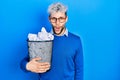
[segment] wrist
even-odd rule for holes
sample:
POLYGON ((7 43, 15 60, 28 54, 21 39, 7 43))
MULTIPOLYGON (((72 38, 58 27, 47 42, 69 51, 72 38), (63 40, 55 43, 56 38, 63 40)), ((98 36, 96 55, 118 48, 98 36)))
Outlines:
POLYGON ((29 66, 29 61, 26 65, 26 70, 30 71, 29 66))

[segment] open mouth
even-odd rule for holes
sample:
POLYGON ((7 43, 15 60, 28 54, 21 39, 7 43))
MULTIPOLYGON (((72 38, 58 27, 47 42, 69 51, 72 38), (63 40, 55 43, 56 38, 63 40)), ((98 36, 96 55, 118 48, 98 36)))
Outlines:
POLYGON ((55 31, 60 31, 61 28, 59 28, 55 27, 55 31))

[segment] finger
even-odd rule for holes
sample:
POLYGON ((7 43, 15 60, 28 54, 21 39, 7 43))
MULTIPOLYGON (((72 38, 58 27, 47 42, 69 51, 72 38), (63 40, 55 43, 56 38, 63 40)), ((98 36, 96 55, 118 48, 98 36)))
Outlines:
POLYGON ((44 62, 45 65, 50 65, 50 63, 48 62, 44 62))
POLYGON ((45 66, 41 65, 43 66, 37 66, 37 68, 42 69, 50 68, 50 66, 44 65, 45 66))
POLYGON ((34 69, 30 71, 36 73, 42 73, 47 71, 44 69, 34 69))
POLYGON ((47 71, 40 71, 37 73, 45 73, 47 71))
POLYGON ((49 70, 51 68, 46 68, 46 70, 49 70))
POLYGON ((30 72, 39 73, 44 73, 46 71, 42 71, 38 70, 39 71, 32 71, 30 72))
POLYGON ((46 68, 50 68, 50 65, 45 65, 46 68))
POLYGON ((41 62, 40 65, 43 66, 49 66, 51 65, 47 62, 41 62))
POLYGON ((37 66, 37 69, 45 69, 47 67, 45 66, 37 66))
POLYGON ((42 69, 38 70, 39 73, 43 73, 47 71, 46 69, 42 69))
POLYGON ((33 71, 32 72, 38 73, 42 73, 47 72, 48 69, 44 68, 46 69, 36 69, 33 71))

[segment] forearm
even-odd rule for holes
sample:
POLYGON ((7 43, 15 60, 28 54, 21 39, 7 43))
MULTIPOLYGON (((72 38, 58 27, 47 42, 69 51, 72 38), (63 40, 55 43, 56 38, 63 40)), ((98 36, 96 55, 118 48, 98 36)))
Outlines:
POLYGON ((28 63, 29 59, 29 57, 26 57, 21 61, 20 66, 23 71, 28 72, 28 70, 26 68, 26 64, 28 63))
POLYGON ((83 69, 84 71, 83 67, 84 63, 83 65, 83 51, 81 41, 77 42, 79 43, 78 48, 76 52, 75 59, 75 80, 83 80, 83 69))

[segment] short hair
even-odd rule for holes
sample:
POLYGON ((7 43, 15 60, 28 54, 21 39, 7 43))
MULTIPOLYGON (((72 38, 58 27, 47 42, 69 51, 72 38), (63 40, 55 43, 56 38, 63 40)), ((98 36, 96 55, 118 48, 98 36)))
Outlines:
POLYGON ((48 8, 48 13, 50 14, 56 12, 61 12, 65 13, 66 16, 67 14, 67 6, 66 6, 63 4, 59 2, 51 4, 48 8))

